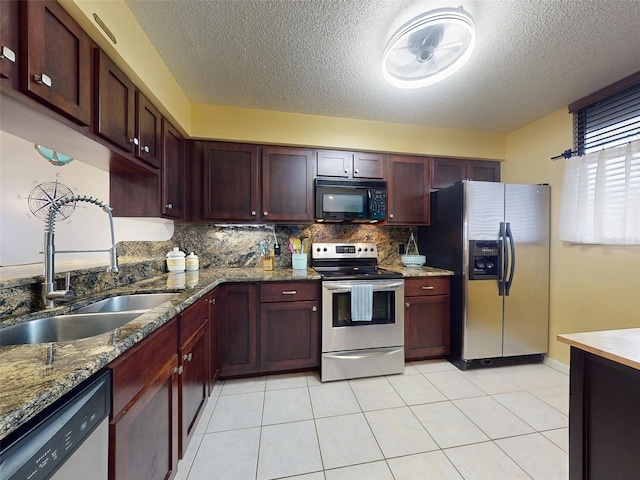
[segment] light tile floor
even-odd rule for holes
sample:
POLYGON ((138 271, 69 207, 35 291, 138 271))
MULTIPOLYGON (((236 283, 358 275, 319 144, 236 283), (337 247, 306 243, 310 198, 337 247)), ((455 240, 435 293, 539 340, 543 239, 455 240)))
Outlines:
POLYGON ((567 375, 542 364, 504 367, 461 372, 443 359, 407 364, 403 375, 322 383, 316 373, 279 375, 219 382, 210 397, 185 456, 179 463, 176 480, 261 480, 286 478, 292 480, 398 480, 453 479, 514 480, 518 479, 563 480, 568 478, 568 421, 569 379, 567 375))

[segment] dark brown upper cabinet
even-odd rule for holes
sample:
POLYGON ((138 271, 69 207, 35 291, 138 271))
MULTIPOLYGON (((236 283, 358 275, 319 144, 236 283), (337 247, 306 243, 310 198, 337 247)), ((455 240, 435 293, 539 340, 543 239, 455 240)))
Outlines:
POLYGON ((160 113, 155 107, 140 91, 136 91, 136 105, 135 109, 136 119, 136 136, 139 140, 138 145, 135 145, 135 155, 141 160, 153 167, 157 168, 161 168, 161 150, 162 118, 160 113))
POLYGON ((128 78, 102 50, 96 49, 95 73, 96 77, 96 110, 95 133, 130 153, 134 155, 140 140, 135 136, 135 85, 128 78))
POLYGON ((44 102, 66 116, 83 125, 89 125, 91 120, 91 39, 62 7, 56 1, 26 1, 21 3, 23 23, 21 33, 23 41, 21 52, 22 87, 28 94, 44 102))
POLYGON ((431 166, 429 158, 398 155, 390 155, 389 162, 387 224, 392 225, 430 225, 430 176, 431 166))
POLYGON ((466 179, 481 181, 485 181, 500 182, 500 163, 491 161, 472 160, 448 158, 433 158, 432 189, 438 189, 447 187, 466 179))
POLYGON ((202 196, 203 206, 202 216, 204 220, 234 220, 239 221, 254 220, 258 218, 258 147, 254 145, 214 142, 204 142, 203 161, 203 192, 202 196))
POLYGON ((313 222, 313 150, 305 149, 278 147, 263 147, 261 162, 262 188, 261 203, 262 207, 261 212, 262 219, 267 221, 288 222, 313 222))
POLYGON ((185 165, 184 140, 179 131, 172 126, 167 120, 162 118, 162 161, 161 180, 162 184, 161 195, 161 215, 176 219, 182 219, 184 214, 185 196, 185 165))
POLYGON ((385 159, 383 154, 379 153, 338 151, 330 150, 318 150, 316 162, 317 166, 316 172, 318 177, 336 177, 340 178, 385 179, 385 159))
POLYGON ((19 51, 20 2, 13 0, 2 0, 0 3, 0 79, 7 79, 14 89, 19 89, 19 64, 20 66, 19 51))

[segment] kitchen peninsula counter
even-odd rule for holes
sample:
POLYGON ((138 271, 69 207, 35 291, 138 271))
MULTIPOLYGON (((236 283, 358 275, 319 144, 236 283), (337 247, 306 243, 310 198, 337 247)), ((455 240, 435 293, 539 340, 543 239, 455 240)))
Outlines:
POLYGON ((607 478, 626 479, 636 478, 640 469, 640 435, 640 409, 640 328, 625 329, 557 335, 558 340, 571 346, 570 375, 569 450, 569 471, 571 480, 587 478, 607 478))
POLYGON ((176 288, 173 274, 163 274, 125 286, 106 291, 101 295, 80 299, 72 305, 37 312, 3 321, 4 325, 54 315, 67 313, 71 310, 111 296, 143 293, 180 292, 177 297, 145 313, 115 330, 99 335, 71 341, 10 346, 0 347, 0 440, 31 418, 159 328, 222 283, 306 280, 319 280, 320 276, 312 269, 303 270, 281 269, 267 271, 257 268, 214 268, 190 272, 190 282, 197 282, 193 286, 176 288))

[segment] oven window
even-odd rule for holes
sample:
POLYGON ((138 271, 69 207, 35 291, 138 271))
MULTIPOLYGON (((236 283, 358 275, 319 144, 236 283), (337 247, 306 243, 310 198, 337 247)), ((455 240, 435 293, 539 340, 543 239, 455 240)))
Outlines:
POLYGON ((333 327, 351 326, 364 326, 374 324, 393 324, 396 322, 395 313, 395 291, 373 291, 373 298, 372 321, 361 321, 351 322, 351 294, 347 292, 343 293, 336 293, 332 295, 332 323, 333 327))
POLYGON ((345 213, 362 214, 365 210, 365 196, 360 194, 350 194, 326 193, 322 197, 322 207, 324 212, 329 213, 345 213))

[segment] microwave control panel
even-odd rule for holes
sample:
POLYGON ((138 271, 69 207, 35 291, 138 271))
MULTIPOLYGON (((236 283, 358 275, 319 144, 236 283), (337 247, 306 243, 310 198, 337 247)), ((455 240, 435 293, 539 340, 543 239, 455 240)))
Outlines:
POLYGON ((371 189, 369 192, 369 208, 370 218, 376 220, 386 220, 386 190, 382 189, 371 189))

